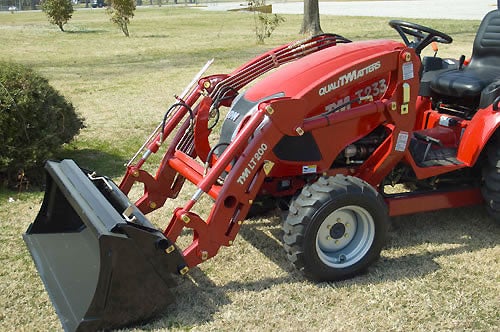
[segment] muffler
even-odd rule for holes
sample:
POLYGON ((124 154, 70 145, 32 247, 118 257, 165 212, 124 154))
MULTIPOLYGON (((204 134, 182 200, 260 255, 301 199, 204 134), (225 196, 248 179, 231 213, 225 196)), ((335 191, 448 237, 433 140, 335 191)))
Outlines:
POLYGON ((82 171, 71 159, 58 162, 50 161, 46 163, 47 182, 45 196, 39 214, 23 236, 42 280, 63 326, 66 331, 91 331, 121 327, 147 320, 161 313, 174 299, 170 289, 176 285, 171 273, 178 274, 186 265, 177 247, 149 222, 145 216, 136 208, 111 180, 82 171))

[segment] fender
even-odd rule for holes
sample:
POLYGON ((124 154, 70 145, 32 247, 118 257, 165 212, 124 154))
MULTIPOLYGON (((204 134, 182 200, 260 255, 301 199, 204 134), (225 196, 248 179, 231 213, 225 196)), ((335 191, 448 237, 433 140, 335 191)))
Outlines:
POLYGON ((479 110, 474 116, 467 127, 462 137, 457 156, 459 160, 470 166, 475 164, 480 154, 494 133, 500 125, 500 112, 494 109, 493 104, 488 107, 479 110))

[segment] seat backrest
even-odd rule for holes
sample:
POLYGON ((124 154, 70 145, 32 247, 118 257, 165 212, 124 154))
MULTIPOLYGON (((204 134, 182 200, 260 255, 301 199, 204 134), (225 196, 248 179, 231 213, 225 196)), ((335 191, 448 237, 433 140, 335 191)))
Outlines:
POLYGON ((496 66, 500 67, 500 10, 498 9, 490 12, 484 17, 480 25, 474 41, 472 55, 470 65, 471 67, 496 66))

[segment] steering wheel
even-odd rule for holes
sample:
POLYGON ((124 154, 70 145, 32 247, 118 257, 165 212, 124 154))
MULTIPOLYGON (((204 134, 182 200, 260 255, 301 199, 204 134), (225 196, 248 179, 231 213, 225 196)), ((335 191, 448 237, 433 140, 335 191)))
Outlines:
POLYGON ((441 43, 448 44, 452 43, 453 39, 448 35, 442 32, 414 23, 404 21, 396 20, 390 20, 389 25, 393 28, 399 33, 403 40, 406 45, 415 49, 416 54, 419 55, 423 49, 431 43, 435 41, 441 43), (414 41, 409 41, 407 35, 415 37, 414 41))

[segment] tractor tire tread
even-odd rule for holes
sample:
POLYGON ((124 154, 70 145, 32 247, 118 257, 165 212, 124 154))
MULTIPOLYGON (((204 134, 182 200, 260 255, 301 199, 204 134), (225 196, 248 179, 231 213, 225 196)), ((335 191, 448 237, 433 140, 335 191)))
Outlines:
POLYGON ((379 231, 384 239, 388 228, 388 210, 381 196, 372 186, 360 179, 352 176, 337 175, 332 177, 322 177, 312 184, 308 185, 302 189, 301 193, 296 199, 291 202, 289 213, 283 224, 283 245, 289 261, 309 279, 324 281, 334 281, 349 278, 362 272, 379 257, 382 245, 375 250, 375 254, 370 257, 365 267, 359 270, 345 274, 341 273, 337 276, 325 278, 317 275, 316 271, 311 271, 307 267, 306 262, 307 258, 304 252, 305 238, 305 233, 315 213, 325 204, 333 199, 340 197, 344 195, 362 194, 366 193, 376 200, 382 211, 380 211, 382 215, 387 216, 387 220, 379 231))

